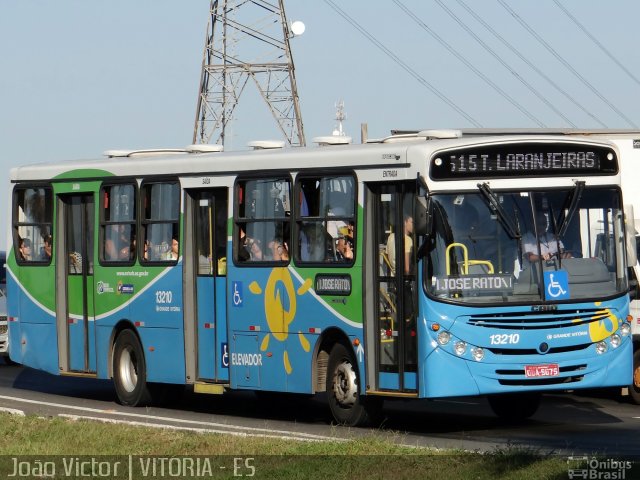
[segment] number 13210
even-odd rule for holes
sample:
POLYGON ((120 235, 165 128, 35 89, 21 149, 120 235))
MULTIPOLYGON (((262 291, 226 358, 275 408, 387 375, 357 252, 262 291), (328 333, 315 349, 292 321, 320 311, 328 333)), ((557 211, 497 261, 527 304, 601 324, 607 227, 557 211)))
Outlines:
POLYGON ((519 343, 520 335, 516 333, 511 334, 500 334, 490 335, 490 341, 491 345, 502 345, 515 344, 519 343))

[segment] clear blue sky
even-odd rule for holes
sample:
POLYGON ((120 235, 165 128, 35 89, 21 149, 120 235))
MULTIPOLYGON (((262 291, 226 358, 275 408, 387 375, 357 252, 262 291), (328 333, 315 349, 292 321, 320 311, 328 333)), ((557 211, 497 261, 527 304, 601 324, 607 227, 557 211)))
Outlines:
MULTIPOLYGON (((67 159, 100 157, 104 150, 116 148, 181 147, 191 143, 209 0, 61 0, 53 2, 30 0, 0 0, 0 169, 6 172, 15 165, 67 159)), ((480 72, 529 113, 525 115, 440 44, 391 0, 333 0, 391 52, 483 127, 537 127, 536 120, 551 128, 571 126, 518 80, 519 75, 578 127, 599 128, 596 119, 609 127, 629 128, 628 121, 604 102, 559 62, 496 0, 463 0, 499 34, 592 115, 586 114, 501 43, 454 0, 442 1, 514 70, 509 71, 460 26, 433 0, 401 0, 404 6, 468 60, 480 72)), ((344 129, 358 141, 361 122, 368 124, 370 137, 386 136, 390 129, 469 127, 474 125, 373 45, 322 0, 298 0, 285 3, 289 20, 303 20, 307 32, 291 41, 307 141, 314 136, 329 134, 334 127, 335 101, 344 99, 347 118, 344 129)), ((552 0, 504 1, 624 116, 640 127, 640 86, 583 33, 552 0)), ((640 78, 637 32, 640 7, 638 0, 561 0, 562 5, 636 77, 640 78)), ((273 123, 259 119, 265 105, 247 100, 233 129, 233 147, 240 150, 250 139, 276 139, 273 123)), ((0 197, 0 221, 7 226, 8 196, 0 197)))

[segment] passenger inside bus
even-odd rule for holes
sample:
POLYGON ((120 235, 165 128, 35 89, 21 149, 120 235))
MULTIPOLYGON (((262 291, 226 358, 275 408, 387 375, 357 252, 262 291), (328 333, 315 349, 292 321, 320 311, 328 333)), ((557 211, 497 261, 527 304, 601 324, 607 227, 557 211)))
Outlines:
POLYGON ((289 254, 287 244, 283 242, 281 238, 275 237, 268 245, 271 255, 270 260, 277 261, 289 261, 289 254))
POLYGON ((52 253, 52 235, 48 234, 44 236, 43 241, 43 246, 40 255, 40 259, 44 261, 48 261, 51 259, 52 253))
MULTIPOLYGON (((403 218, 403 241, 404 263, 404 272, 406 275, 410 274, 411 260, 411 255, 413 248, 413 218, 411 215, 405 214, 403 218)), ((390 270, 390 276, 395 276, 396 272, 396 258, 395 237, 395 233, 391 232, 388 236, 385 251, 390 270)))
POLYGON ((539 210, 535 214, 535 229, 538 235, 537 240, 535 232, 529 231, 524 235, 522 240, 523 248, 523 256, 528 262, 533 263, 541 259, 546 261, 558 256, 558 248, 560 253, 560 258, 566 259, 572 257, 571 252, 565 251, 563 241, 559 239, 553 233, 549 231, 549 220, 547 216, 544 212, 539 210))
POLYGON ((336 242, 336 257, 338 261, 351 261, 353 258, 353 251, 351 243, 344 236, 340 236, 336 242))
POLYGON ((178 240, 174 237, 171 242, 171 247, 169 251, 167 252, 166 259, 169 260, 177 260, 179 257, 179 244, 178 240))
POLYGON ((259 239, 249 239, 248 241, 250 256, 251 260, 263 260, 264 255, 262 250, 261 243, 259 239))
POLYGON ((28 238, 19 238, 19 256, 20 260, 25 261, 32 261, 31 240, 28 238))
POLYGON ((78 274, 82 273, 82 256, 80 252, 74 251, 69 253, 69 272, 74 274, 78 274))
POLYGON ((127 261, 130 259, 132 239, 128 238, 125 225, 111 225, 107 227, 105 236, 104 251, 104 259, 108 261, 127 261))

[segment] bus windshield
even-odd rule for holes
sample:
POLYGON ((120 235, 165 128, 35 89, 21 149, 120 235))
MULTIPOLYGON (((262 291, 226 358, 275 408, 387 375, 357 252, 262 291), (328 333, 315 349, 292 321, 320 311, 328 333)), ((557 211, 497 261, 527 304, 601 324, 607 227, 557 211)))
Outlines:
POLYGON ((588 300, 626 293, 627 285, 624 245, 623 216, 619 190, 612 188, 585 188, 580 182, 572 189, 557 191, 493 191, 486 185, 480 185, 477 192, 431 195, 431 228, 428 241, 428 260, 425 264, 426 291, 431 297, 452 302, 482 304, 526 303, 548 301, 588 300))

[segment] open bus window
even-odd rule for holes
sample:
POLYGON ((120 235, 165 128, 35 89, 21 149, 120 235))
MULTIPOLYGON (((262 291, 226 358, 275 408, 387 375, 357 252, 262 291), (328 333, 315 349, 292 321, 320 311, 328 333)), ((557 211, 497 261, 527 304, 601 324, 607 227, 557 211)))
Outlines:
POLYGON ((240 263, 258 262, 287 264, 289 260, 291 206, 290 198, 291 182, 286 178, 272 178, 268 179, 259 179, 241 180, 236 183, 236 194, 237 210, 235 226, 235 260, 240 263))
POLYGON ((142 226, 141 237, 143 257, 143 262, 156 263, 177 262, 180 255, 179 222, 180 206, 180 188, 178 182, 156 182, 143 184, 141 191, 142 209, 142 226))
POLYGON ((106 186, 102 187, 101 221, 100 229, 101 239, 101 261, 106 262, 131 263, 135 260, 136 252, 136 190, 133 184, 119 184, 117 185, 106 186))
POLYGON ((355 207, 356 203, 356 185, 353 176, 346 175, 342 176, 305 176, 300 178, 297 183, 297 196, 299 203, 297 211, 296 224, 298 242, 295 249, 296 262, 301 263, 337 263, 347 265, 353 264, 356 253, 355 227, 356 223, 355 207))
POLYGON ((13 200, 13 233, 14 249, 18 263, 29 264, 48 264, 51 260, 53 238, 52 237, 52 218, 53 206, 52 193, 50 187, 25 187, 19 186, 14 189, 13 200))

